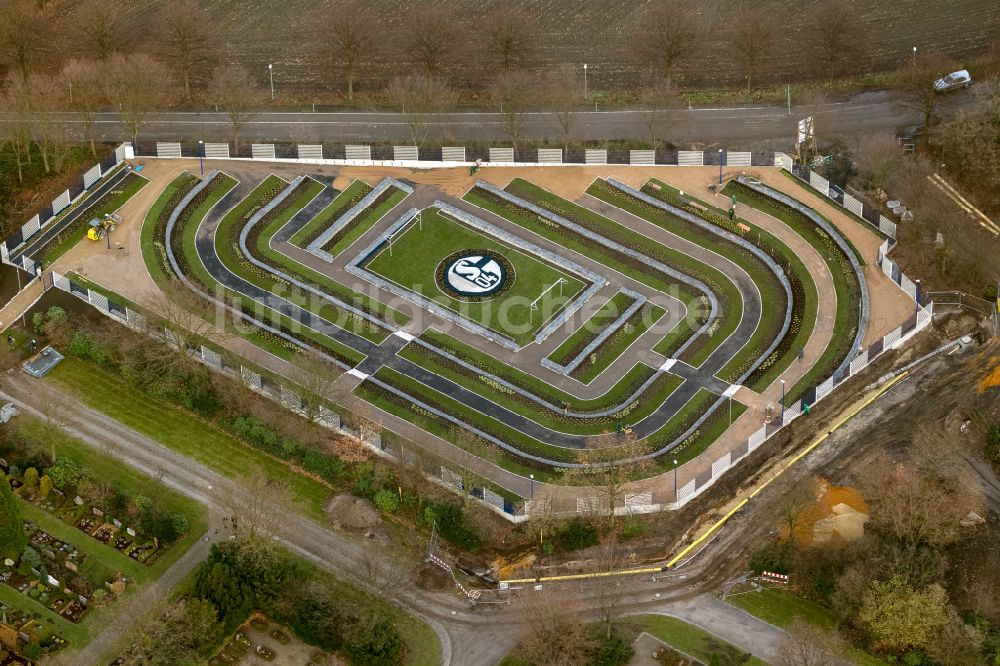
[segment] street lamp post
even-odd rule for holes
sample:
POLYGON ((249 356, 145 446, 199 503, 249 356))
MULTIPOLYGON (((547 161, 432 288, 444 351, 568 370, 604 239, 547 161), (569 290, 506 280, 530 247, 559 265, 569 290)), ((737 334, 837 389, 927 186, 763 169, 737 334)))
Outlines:
POLYGON ((677 494, 677 472, 678 460, 674 459, 673 461, 674 467, 674 485, 675 503, 678 499, 677 494))
POLYGON ((783 424, 785 409, 785 387, 786 383, 783 378, 781 381, 782 394, 781 399, 781 404, 782 410, 781 414, 782 418, 782 424, 783 424))
POLYGON ((530 473, 529 477, 531 481, 530 499, 532 499, 533 501, 534 485, 534 475, 530 473))
POLYGON ((721 185, 723 181, 723 155, 724 151, 721 147, 718 152, 719 152, 719 184, 721 185))
POLYGON ((913 45, 912 50, 912 79, 914 83, 916 79, 916 61, 917 47, 913 45))
POLYGON ((201 176, 204 176, 204 144, 203 140, 199 140, 199 150, 200 168, 200 172, 201 176))
POLYGON ((274 101, 275 96, 274 92, 273 75, 273 64, 269 63, 268 65, 270 85, 271 95, 271 100, 274 101))
POLYGON ((588 66, 585 62, 583 65, 584 77, 584 99, 586 100, 588 96, 588 83, 587 74, 588 66))
POLYGON ((920 296, 920 279, 915 279, 915 318, 919 312, 920 302, 919 304, 920 296))

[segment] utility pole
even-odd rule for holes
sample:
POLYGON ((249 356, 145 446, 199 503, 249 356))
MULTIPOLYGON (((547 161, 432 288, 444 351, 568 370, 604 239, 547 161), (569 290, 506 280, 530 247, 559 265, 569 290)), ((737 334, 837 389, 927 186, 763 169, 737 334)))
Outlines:
POLYGON ((583 65, 584 79, 584 100, 586 100, 588 96, 588 85, 587 74, 588 66, 585 62, 583 65))
POLYGON ((275 98, 273 79, 273 64, 269 63, 268 65, 270 85, 271 99, 273 102, 275 98))

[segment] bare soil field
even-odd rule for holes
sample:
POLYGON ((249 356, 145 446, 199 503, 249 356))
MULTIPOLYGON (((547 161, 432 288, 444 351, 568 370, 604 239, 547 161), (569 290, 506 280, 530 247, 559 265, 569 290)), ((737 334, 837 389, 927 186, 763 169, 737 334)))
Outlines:
MULTIPOLYGON (((276 88, 293 95, 337 86, 336 74, 317 56, 311 37, 322 43, 318 17, 329 8, 351 7, 350 0, 288 0, 279 3, 268 0, 202 0, 221 34, 223 51, 266 80, 268 63, 274 63, 276 88)), ((851 74, 861 75, 908 66, 914 44, 922 53, 939 50, 961 61, 1000 41, 1000 3, 977 0, 954 0, 950 2, 924 2, 920 0, 868 0, 857 4, 871 38, 872 48, 851 74)), ((534 60, 540 70, 556 63, 588 64, 591 90, 616 90, 635 85, 640 73, 627 48, 639 13, 650 3, 644 0, 519 0, 526 12, 535 19, 536 43, 534 60)), ((740 84, 744 79, 737 59, 728 47, 725 31, 734 17, 735 3, 730 0, 710 0, 694 3, 705 27, 701 46, 682 67, 680 73, 686 86, 721 87, 740 84)), ((762 65, 760 83, 798 82, 815 74, 806 29, 807 12, 815 3, 811 0, 754 0, 771 8, 779 28, 772 53, 762 65)), ((498 4, 487 0, 441 0, 439 4, 451 5, 467 24, 468 44, 451 65, 455 84, 474 85, 486 75, 491 63, 490 54, 475 45, 482 40, 483 18, 498 4)), ((398 46, 403 39, 386 38, 373 65, 361 78, 361 91, 378 89, 405 58, 398 46)), ((364 3, 379 16, 383 30, 403 32, 410 3, 403 0, 370 0, 364 3)), ((137 18, 148 17, 163 2, 128 1, 137 18)))

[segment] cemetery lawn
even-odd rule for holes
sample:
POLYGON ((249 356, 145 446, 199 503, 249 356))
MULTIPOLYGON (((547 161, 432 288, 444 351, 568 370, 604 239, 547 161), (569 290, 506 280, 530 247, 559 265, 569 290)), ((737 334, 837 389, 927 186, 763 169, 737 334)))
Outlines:
MULTIPOLYGON (((719 652, 737 659, 745 652, 701 628, 673 617, 658 615, 638 615, 625 618, 623 624, 632 625, 658 638, 670 646, 687 654, 707 664, 711 661, 714 653, 719 652)), ((751 655, 745 663, 751 666, 767 666, 766 662, 751 655)))
POLYGON ((67 640, 68 644, 63 651, 81 648, 89 642, 91 637, 88 628, 101 609, 90 611, 81 623, 76 624, 69 621, 28 597, 24 596, 15 589, 5 584, 0 584, 0 603, 9 607, 36 614, 49 631, 61 634, 67 640))
MULTIPOLYGON (((168 488, 164 485, 116 460, 111 455, 100 452, 63 433, 58 437, 51 437, 49 428, 43 421, 23 413, 16 421, 17 430, 28 439, 38 441, 49 441, 55 448, 57 456, 75 459, 85 471, 112 484, 129 497, 143 495, 171 512, 186 515, 189 527, 186 535, 166 548, 152 565, 147 566, 100 542, 30 502, 22 501, 22 512, 25 518, 41 526, 45 531, 73 544, 82 552, 90 554, 137 581, 148 582, 157 579, 208 530, 207 511, 203 505, 168 488)), ((82 568, 90 566, 89 560, 82 568)))
POLYGON ((260 452, 241 442, 210 423, 189 413, 152 399, 112 374, 79 359, 68 356, 49 376, 90 407, 155 440, 173 451, 200 463, 227 477, 237 479, 251 476, 259 469, 270 478, 283 482, 287 487, 297 508, 312 519, 323 520, 322 502, 334 491, 322 483, 296 471, 282 462, 260 452))

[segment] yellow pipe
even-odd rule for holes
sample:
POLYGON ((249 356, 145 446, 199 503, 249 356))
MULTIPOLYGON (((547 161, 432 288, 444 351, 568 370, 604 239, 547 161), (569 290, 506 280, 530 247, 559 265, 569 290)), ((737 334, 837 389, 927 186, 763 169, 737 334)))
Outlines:
POLYGON ((803 450, 794 456, 773 476, 762 483, 724 516, 713 524, 700 536, 669 561, 665 566, 593 573, 529 578, 502 581, 509 584, 521 584, 579 580, 613 576, 663 572, 673 567, 694 548, 701 544, 745 506, 748 502, 793 465, 807 455, 828 438, 830 434, 839 428, 908 375, 908 372, 903 372, 862 402, 853 410, 838 421, 825 433, 819 437, 803 450))

